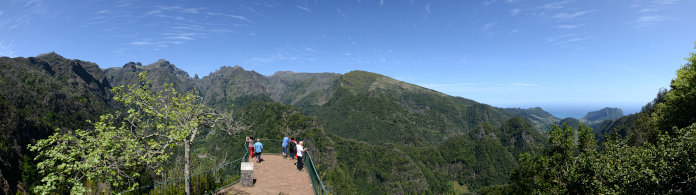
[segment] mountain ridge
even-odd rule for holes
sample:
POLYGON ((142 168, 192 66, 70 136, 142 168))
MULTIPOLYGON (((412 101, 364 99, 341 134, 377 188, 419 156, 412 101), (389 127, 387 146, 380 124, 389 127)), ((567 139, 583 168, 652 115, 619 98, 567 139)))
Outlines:
MULTIPOLYGON (((496 145, 505 137, 492 138, 500 134, 497 129, 516 116, 529 115, 522 119, 523 123, 541 124, 547 122, 539 119, 556 120, 542 109, 528 109, 506 110, 461 97, 450 96, 437 91, 394 79, 380 74, 363 71, 352 71, 346 74, 330 73, 299 73, 284 71, 265 76, 253 71, 248 71, 239 66, 231 67, 225 66, 202 78, 191 78, 189 74, 167 60, 162 59, 147 65, 134 62, 127 63, 120 67, 102 69, 95 63, 65 58, 54 52, 28 58, 0 58, 0 66, 3 70, 0 79, 0 108, 7 111, 0 114, 0 118, 11 126, 4 126, 0 135, 0 147, 3 151, 0 168, 0 179, 12 187, 0 187, 8 193, 20 188, 21 172, 32 173, 31 168, 24 170, 18 167, 32 162, 30 154, 26 149, 26 145, 51 134, 55 128, 76 129, 88 128, 87 120, 95 120, 100 114, 118 109, 112 100, 112 87, 136 83, 139 72, 148 71, 148 78, 154 90, 161 90, 163 83, 170 83, 179 91, 193 91, 201 96, 205 105, 228 110, 232 105, 243 107, 254 102, 275 102, 295 106, 303 113, 316 117, 326 131, 334 136, 344 138, 350 143, 366 143, 376 146, 387 143, 413 147, 429 146, 453 138, 481 134, 483 126, 496 132, 482 133, 488 136, 486 143, 496 145)), ((514 150, 501 146, 490 151, 505 150, 506 156, 514 150)), ((481 145, 480 139, 476 138, 471 141, 481 145)), ((541 140, 541 134, 535 134, 535 140, 541 140)), ((505 177, 498 175, 496 181, 502 181, 505 177)), ((345 164, 347 168, 357 164, 345 164)), ((516 165, 511 162, 505 167, 516 165)))
MULTIPOLYGON (((421 99, 425 96, 431 96, 453 104, 476 105, 481 104, 494 110, 495 115, 505 115, 493 124, 499 125, 502 120, 516 115, 520 115, 530 120, 535 128, 545 130, 550 130, 549 124, 553 124, 560 120, 549 113, 538 107, 527 109, 499 108, 461 97, 447 95, 438 91, 402 81, 397 80, 387 76, 361 70, 355 70, 344 74, 334 73, 315 73, 284 71, 280 71, 268 76, 260 74, 252 70, 246 70, 239 66, 224 66, 199 79, 194 79, 186 74, 181 74, 174 80, 167 80, 180 90, 195 90, 204 98, 204 102, 215 107, 225 107, 234 103, 241 98, 263 100, 264 96, 274 101, 297 106, 304 112, 319 114, 317 108, 327 105, 338 89, 346 89, 351 95, 378 97, 389 97, 387 101, 400 101, 399 106, 404 108, 402 112, 422 113, 428 110, 431 106, 426 105, 432 98, 421 99)), ((136 65, 136 72, 147 70, 159 72, 168 72, 160 70, 165 68, 180 70, 166 60, 160 60, 139 70, 136 65), (156 64, 164 64, 169 65, 164 68, 156 64)), ((123 74, 119 75, 130 77, 129 82, 114 82, 114 85, 133 84, 137 74, 123 74)), ((162 85, 165 80, 156 78, 163 76, 149 76, 154 77, 153 86, 162 85)), ((111 76, 125 68, 109 68, 106 72, 111 76)), ((452 112, 463 112, 467 106, 455 110, 443 108, 452 112)), ((473 123, 464 128, 468 129, 477 125, 473 123)), ((469 114, 459 113, 459 117, 465 116, 469 114)), ((480 121, 486 121, 490 117, 484 117, 480 121)), ((437 119, 447 121, 453 121, 450 119, 437 119)), ((469 109, 478 109, 474 106, 469 109)))

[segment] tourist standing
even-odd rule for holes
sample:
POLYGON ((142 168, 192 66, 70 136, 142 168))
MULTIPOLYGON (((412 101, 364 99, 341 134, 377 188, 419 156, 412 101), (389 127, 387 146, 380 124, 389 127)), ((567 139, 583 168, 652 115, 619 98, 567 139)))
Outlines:
POLYGON ((294 137, 291 137, 288 144, 289 154, 289 156, 292 158, 290 159, 295 159, 296 157, 296 142, 294 137))
POLYGON ((246 137, 246 142, 248 142, 248 146, 250 155, 250 159, 254 158, 254 152, 255 154, 254 145, 254 138, 249 136, 246 137))
POLYGON ((287 154, 286 156, 287 151, 287 147, 289 140, 289 139, 286 135, 283 139, 282 144, 282 154, 284 158, 287 158, 287 154))
POLYGON ((303 158, 303 151, 304 153, 307 149, 303 147, 303 143, 305 142, 301 141, 297 144, 296 149, 297 147, 297 167, 299 171, 302 171, 304 165, 302 160, 303 158))
POLYGON ((254 145, 255 153, 255 155, 257 159, 257 163, 263 161, 262 157, 261 159, 261 154, 263 147, 261 141, 260 143, 260 139, 257 139, 257 141, 254 145))

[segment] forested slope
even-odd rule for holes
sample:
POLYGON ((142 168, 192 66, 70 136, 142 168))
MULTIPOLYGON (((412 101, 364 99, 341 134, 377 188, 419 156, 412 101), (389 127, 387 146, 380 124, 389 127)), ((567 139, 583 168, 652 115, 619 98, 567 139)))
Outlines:
POLYGON ((627 116, 612 122, 605 123, 597 132, 602 134, 602 144, 598 148, 591 128, 581 125, 578 130, 565 125, 550 132, 549 148, 525 155, 520 160, 520 166, 512 173, 513 188, 509 188, 511 194, 530 193, 609 194, 689 194, 696 191, 696 131, 696 71, 696 53, 691 53, 686 63, 677 71, 676 78, 671 81, 669 89, 659 91, 656 98, 645 106, 639 113, 627 116))
MULTIPOLYGON (((501 109, 459 97, 454 97, 374 73, 355 71, 344 75, 331 73, 303 73, 281 72, 267 77, 238 67, 223 67, 203 78, 193 78, 164 59, 145 66, 139 63, 127 63, 122 67, 103 70, 93 63, 67 59, 53 53, 27 58, 0 58, 1 74, 0 106, 3 123, 0 139, 2 188, 7 194, 20 191, 39 182, 32 153, 27 153, 26 145, 46 137, 56 128, 72 130, 91 127, 84 121, 93 120, 101 114, 123 109, 121 105, 112 102, 112 86, 135 84, 139 73, 147 71, 153 90, 161 90, 164 83, 171 83, 179 92, 194 91, 202 97, 204 104, 220 110, 235 108, 235 112, 249 121, 253 129, 243 134, 279 139, 284 134, 294 134, 308 140, 308 145, 315 149, 318 166, 330 189, 338 193, 369 193, 380 192, 403 193, 438 193, 465 188, 476 190, 484 186, 507 183, 508 173, 516 164, 515 160, 519 153, 541 146, 542 135, 536 128, 557 119, 541 109, 501 109)), ((194 148, 193 170, 201 170, 237 155, 229 149, 239 147, 233 144, 239 138, 211 130, 203 130, 194 148)), ((176 176, 181 156, 174 155, 167 176, 176 176)), ((149 172, 142 177, 150 177, 153 173, 149 172)), ((151 178, 142 182, 152 182, 151 178)))
POLYGON ((97 118, 100 114, 109 111, 113 106, 111 99, 113 95, 110 91, 111 86, 103 73, 95 63, 66 59, 54 53, 47 53, 36 57, 22 58, 0 58, 0 103, 0 189, 7 195, 30 184, 39 182, 35 175, 33 156, 27 149, 27 145, 38 139, 44 138, 51 134, 57 128, 75 129, 87 127, 85 120, 97 118))
POLYGON ((316 118, 303 115, 297 108, 277 103, 256 101, 243 108, 245 114, 255 126, 250 134, 262 138, 280 138, 286 133, 296 135, 297 139, 306 141, 321 176, 329 190, 337 194, 426 193, 441 193, 453 191, 456 185, 473 191, 485 186, 509 183, 509 173, 517 165, 517 156, 521 153, 544 147, 544 137, 523 118, 517 117, 507 120, 501 127, 495 127, 487 123, 482 124, 466 134, 452 137, 442 142, 434 142, 428 145, 416 146, 392 143, 372 144, 331 134, 319 126, 316 118))

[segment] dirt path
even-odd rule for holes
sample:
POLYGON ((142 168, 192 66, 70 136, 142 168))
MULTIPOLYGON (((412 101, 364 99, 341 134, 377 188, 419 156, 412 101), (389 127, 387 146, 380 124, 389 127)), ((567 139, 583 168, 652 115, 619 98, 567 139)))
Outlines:
POLYGON ((243 187, 240 182, 221 191, 219 194, 265 194, 310 195, 314 193, 310 179, 305 167, 302 172, 298 171, 294 163, 298 160, 285 159, 281 156, 276 154, 265 154, 261 156, 265 160, 257 164, 255 159, 249 161, 254 163, 254 178, 257 180, 253 187, 243 187))

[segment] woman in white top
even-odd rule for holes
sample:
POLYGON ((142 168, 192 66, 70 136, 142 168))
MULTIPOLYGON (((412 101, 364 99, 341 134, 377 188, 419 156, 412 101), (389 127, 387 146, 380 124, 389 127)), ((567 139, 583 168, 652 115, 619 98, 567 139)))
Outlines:
POLYGON ((303 147, 304 142, 302 141, 300 141, 297 145, 296 147, 297 151, 297 167, 299 171, 302 171, 304 165, 303 164, 303 160, 302 162, 303 156, 303 151, 304 153, 307 149, 303 147))

